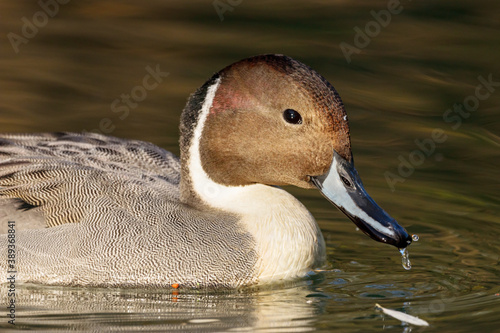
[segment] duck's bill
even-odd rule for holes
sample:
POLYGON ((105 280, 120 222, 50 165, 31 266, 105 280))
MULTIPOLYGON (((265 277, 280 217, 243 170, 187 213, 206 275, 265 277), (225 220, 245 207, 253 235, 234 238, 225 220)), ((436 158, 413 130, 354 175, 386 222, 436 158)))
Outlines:
POLYGON ((411 237, 402 226, 401 226, 381 208, 380 208, 368 194, 364 188, 356 170, 353 164, 349 162, 334 152, 334 156, 330 169, 324 174, 320 176, 311 177, 311 181, 321 192, 325 197, 353 221, 357 227, 374 240, 393 245, 399 248, 405 248, 413 242, 411 237))

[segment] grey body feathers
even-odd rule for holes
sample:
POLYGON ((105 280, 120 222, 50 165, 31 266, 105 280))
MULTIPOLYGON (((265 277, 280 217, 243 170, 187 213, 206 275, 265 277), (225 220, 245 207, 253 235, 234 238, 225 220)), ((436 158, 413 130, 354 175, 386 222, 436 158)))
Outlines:
MULTIPOLYGON (((53 133, 55 134, 0 135, 0 220, 1 224, 0 253, 7 253, 7 221, 15 221, 16 268, 19 280, 64 285, 119 286, 150 286, 165 287, 177 282, 186 287, 235 287, 256 283, 255 270, 257 258, 252 237, 238 225, 238 217, 225 214, 222 219, 220 211, 201 211, 180 202, 180 162, 176 156, 152 144, 139 141, 126 140, 95 134, 53 133)), ((7 270, 6 261, 1 259, 0 270, 7 270)))

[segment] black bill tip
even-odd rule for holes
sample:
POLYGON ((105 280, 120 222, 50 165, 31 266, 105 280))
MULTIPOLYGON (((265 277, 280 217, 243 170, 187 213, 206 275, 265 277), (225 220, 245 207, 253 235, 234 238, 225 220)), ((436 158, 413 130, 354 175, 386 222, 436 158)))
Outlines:
POLYGON ((325 174, 317 176, 311 177, 311 181, 321 192, 324 196, 356 224, 357 227, 374 240, 393 245, 400 249, 408 247, 412 242, 412 236, 378 205, 367 193, 352 162, 347 161, 334 152, 332 163, 329 170, 325 174))

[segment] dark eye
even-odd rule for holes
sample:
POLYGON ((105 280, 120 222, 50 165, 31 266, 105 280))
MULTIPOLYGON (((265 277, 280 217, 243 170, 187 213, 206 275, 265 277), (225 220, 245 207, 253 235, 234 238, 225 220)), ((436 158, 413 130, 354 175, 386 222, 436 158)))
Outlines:
POLYGON ((283 114, 284 118, 288 123, 295 124, 302 124, 302 118, 300 114, 295 110, 291 109, 286 109, 283 114))
POLYGON ((348 187, 352 187, 352 186, 351 182, 346 178, 347 177, 341 176, 341 179, 346 186, 348 187))

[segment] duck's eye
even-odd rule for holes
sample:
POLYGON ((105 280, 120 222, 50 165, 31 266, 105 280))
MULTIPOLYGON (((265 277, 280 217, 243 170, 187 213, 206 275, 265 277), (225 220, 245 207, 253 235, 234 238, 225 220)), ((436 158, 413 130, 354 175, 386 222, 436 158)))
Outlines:
POLYGON ((286 109, 283 114, 284 118, 288 123, 295 124, 302 124, 302 118, 300 114, 296 110, 290 109, 286 109))
POLYGON ((348 187, 352 187, 352 183, 346 178, 347 177, 341 176, 341 179, 346 186, 348 187))

